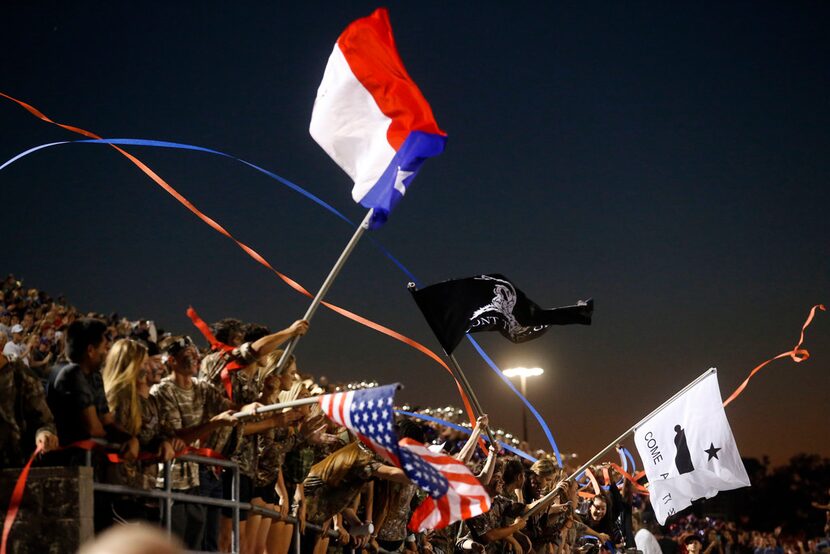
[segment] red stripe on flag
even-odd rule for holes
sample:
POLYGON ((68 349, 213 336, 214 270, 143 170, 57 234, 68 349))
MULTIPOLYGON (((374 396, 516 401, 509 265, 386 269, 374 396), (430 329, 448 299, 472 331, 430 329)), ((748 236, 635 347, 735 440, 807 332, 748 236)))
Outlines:
POLYGON ((339 418, 340 423, 344 425, 346 424, 345 416, 344 416, 347 397, 347 393, 341 393, 338 398, 337 414, 339 418))
POLYGON ((434 134, 447 135, 438 126, 428 102, 407 72, 396 48, 387 9, 379 8, 369 16, 356 20, 345 29, 338 39, 337 43, 353 74, 372 96, 382 113, 392 119, 387 134, 387 140, 397 152, 411 131, 416 130, 434 134))
POLYGON ((448 497, 446 494, 436 501, 438 511, 440 512, 441 518, 439 522, 436 526, 436 528, 444 528, 450 523, 451 509, 448 497))
POLYGON ((473 516, 471 507, 472 503, 472 498, 462 495, 460 497, 460 516, 462 520, 466 520, 473 516))

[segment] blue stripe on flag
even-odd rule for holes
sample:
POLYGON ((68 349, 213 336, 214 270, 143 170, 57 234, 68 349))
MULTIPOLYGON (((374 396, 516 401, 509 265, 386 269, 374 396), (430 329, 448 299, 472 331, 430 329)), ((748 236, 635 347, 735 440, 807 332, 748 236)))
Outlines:
POLYGON ((415 178, 425 160, 441 153, 445 148, 447 137, 420 131, 412 131, 408 136, 378 181, 361 200, 361 205, 374 210, 373 216, 369 228, 374 229, 381 227, 386 221, 391 211, 403 197, 408 187, 415 178))

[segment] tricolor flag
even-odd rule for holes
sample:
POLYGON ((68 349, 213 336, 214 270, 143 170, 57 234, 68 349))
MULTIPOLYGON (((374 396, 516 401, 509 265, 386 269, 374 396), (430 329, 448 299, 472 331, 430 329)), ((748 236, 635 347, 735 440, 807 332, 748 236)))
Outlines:
POLYGON ((408 438, 399 441, 395 431, 393 406, 396 384, 376 388, 345 392, 321 396, 319 402, 322 410, 329 418, 355 432, 362 442, 391 464, 402 469, 409 479, 429 494, 414 513, 409 523, 410 529, 418 532, 430 529, 440 529, 456 521, 470 518, 485 512, 490 509, 490 498, 481 484, 463 463, 449 456, 433 453, 426 446, 408 438))
POLYGON ((716 371, 712 370, 709 374, 635 429, 635 444, 642 459, 649 484, 649 497, 657 519, 662 526, 667 518, 689 506, 693 500, 712 497, 721 491, 751 486, 725 414, 719 389, 716 371))
POLYGON ((370 228, 377 228, 385 222, 390 211, 401 199, 425 160, 442 152, 446 142, 446 134, 438 127, 429 105, 405 69, 396 48, 386 8, 379 8, 371 15, 351 23, 339 37, 328 62, 314 105, 310 127, 311 136, 354 181, 352 192, 353 199, 365 207, 374 209, 370 228))

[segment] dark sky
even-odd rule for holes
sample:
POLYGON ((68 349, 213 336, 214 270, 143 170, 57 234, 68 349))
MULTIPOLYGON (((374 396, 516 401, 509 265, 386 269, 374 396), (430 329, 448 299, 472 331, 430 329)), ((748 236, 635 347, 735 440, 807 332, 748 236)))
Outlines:
MULTIPOLYGON (((547 418, 561 449, 589 456, 709 366, 719 367, 722 393, 726 397, 756 364, 793 346, 810 307, 828 297, 830 72, 830 4, 818 2, 667 3, 401 3, 388 4, 401 56, 450 137, 446 153, 430 162, 377 238, 426 283, 487 272, 505 273, 540 305, 559 306, 593 295, 597 304, 593 327, 557 327, 537 341, 516 346, 493 334, 478 338, 501 367, 540 364, 547 372, 533 382, 529 396, 547 418)), ((0 91, 30 102, 54 119, 112 137, 139 137, 190 143, 219 149, 264 166, 319 195, 357 221, 364 212, 350 200, 350 181, 307 134, 312 103, 335 39, 348 23, 378 7, 373 3, 178 2, 176 6, 134 2, 34 2, 6 1, 0 21, 0 91)), ((39 152, 0 172, 5 240, 1 267, 50 292, 63 293, 81 308, 153 318, 167 328, 194 333, 183 311, 191 302, 207 320, 234 316, 280 328, 302 314, 308 302, 195 218, 116 152, 105 146, 70 145, 39 152)), ((198 153, 130 148, 192 201, 266 256, 280 270, 315 290, 351 235, 351 228, 308 201, 239 163, 198 153)), ((727 411, 741 454, 782 461, 801 450, 830 456, 830 316, 825 313, 809 328, 806 345, 814 356, 807 363, 777 362, 760 373, 727 411)), ((403 400, 435 405, 459 402, 446 372, 414 350, 323 310, 297 352, 303 369, 337 379, 401 380, 403 400)), ((367 240, 357 250, 330 293, 330 300, 438 348, 405 288, 407 279, 367 240)), ((4 100, 0 104, 0 159, 45 142, 76 138, 4 100)), ((456 352, 496 425, 519 430, 519 402, 465 343, 456 352)), ((532 439, 542 445, 542 432, 533 426, 532 439)))

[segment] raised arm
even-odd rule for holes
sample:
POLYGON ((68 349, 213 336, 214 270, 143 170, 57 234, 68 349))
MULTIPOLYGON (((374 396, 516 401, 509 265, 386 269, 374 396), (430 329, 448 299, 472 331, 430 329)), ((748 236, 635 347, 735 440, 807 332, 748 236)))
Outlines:
POLYGON ((456 454, 455 458, 464 463, 468 463, 474 452, 481 434, 488 424, 488 419, 487 415, 483 415, 478 418, 469 438, 460 451, 456 454))
POLYGON ((481 472, 476 476, 481 483, 481 484, 486 486, 490 481, 493 475, 495 469, 497 457, 497 448, 492 445, 490 445, 488 449, 488 456, 483 467, 481 472))
POLYGON ((267 336, 261 338, 253 342, 251 346, 256 355, 257 359, 262 359, 288 340, 296 336, 302 336, 307 332, 309 324, 304 320, 297 320, 292 325, 287 328, 267 336))

